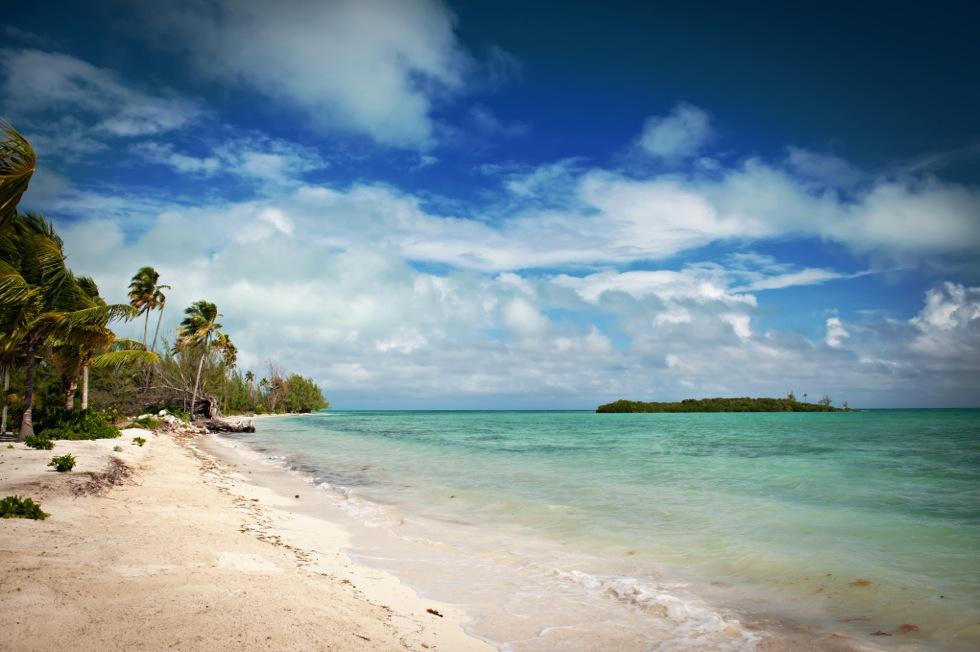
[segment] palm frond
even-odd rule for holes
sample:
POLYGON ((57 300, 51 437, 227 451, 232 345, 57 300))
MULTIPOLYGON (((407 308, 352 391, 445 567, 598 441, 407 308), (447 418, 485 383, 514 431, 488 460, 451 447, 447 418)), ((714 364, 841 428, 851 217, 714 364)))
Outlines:
POLYGON ((36 168, 36 154, 32 146, 10 123, 0 120, 0 191, 0 232, 4 231, 11 223, 15 214, 17 205, 29 185, 30 180, 36 168))
POLYGON ((0 260, 0 306, 5 307, 26 302, 38 294, 38 290, 25 280, 21 273, 8 263, 0 260))
POLYGON ((118 368, 134 364, 145 365, 154 364, 160 362, 160 356, 154 352, 143 350, 124 349, 111 351, 95 355, 91 361, 92 368, 118 368))
POLYGON ((113 345, 113 350, 120 351, 124 351, 128 350, 133 351, 145 351, 147 350, 141 341, 126 338, 116 338, 113 345))

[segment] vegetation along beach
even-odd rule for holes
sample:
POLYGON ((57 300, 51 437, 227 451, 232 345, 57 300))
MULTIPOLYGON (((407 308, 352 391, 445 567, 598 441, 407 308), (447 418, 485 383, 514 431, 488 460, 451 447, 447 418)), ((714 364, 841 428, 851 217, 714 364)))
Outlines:
POLYGON ((151 4, 93 1, 10 6, 0 35, 0 650, 251 650, 585 652, 971 652, 980 649, 980 127, 980 87, 969 73, 980 61, 969 7, 871 3, 852 5, 455 2, 451 0, 170 0, 151 4))

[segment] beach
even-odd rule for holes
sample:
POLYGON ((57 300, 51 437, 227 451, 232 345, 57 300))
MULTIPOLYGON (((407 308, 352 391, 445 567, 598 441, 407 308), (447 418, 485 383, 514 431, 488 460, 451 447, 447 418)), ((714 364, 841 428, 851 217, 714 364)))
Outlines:
MULTIPOLYGON (((860 422, 831 421, 836 415, 772 415, 659 417, 573 413, 352 413, 262 418, 255 433, 207 434, 129 429, 118 439, 58 443, 53 451, 0 447, 0 494, 31 496, 51 515, 46 521, 4 520, 0 532, 0 584, 8 600, 0 616, 6 649, 157 649, 510 650, 526 652, 597 650, 967 650, 976 638, 974 572, 968 564, 977 529, 966 521, 956 532, 942 522, 943 495, 968 491, 944 481, 936 495, 915 498, 934 513, 931 540, 896 540, 891 528, 912 529, 893 512, 892 488, 885 487, 876 516, 870 486, 884 481, 866 473, 856 485, 865 487, 858 511, 826 493, 852 470, 827 463, 832 430, 894 428, 890 414, 873 415, 860 422), (772 444, 757 434, 736 445, 730 424, 757 432, 761 422, 780 435, 780 475, 760 451, 772 444), (51 456, 68 452, 80 460, 74 471, 61 475, 44 466, 51 456), (824 496, 818 510, 790 500, 800 477, 811 494, 824 496), (809 435, 824 429, 820 450, 792 436, 802 428, 809 435), (640 484, 617 460, 627 446, 635 474, 651 478, 640 484), (732 484, 742 479, 766 496, 764 505, 732 484), (655 447, 656 474, 636 451, 655 447), (700 486, 699 474, 710 474, 722 493, 700 486), (789 478, 795 482, 778 503, 775 493, 789 478), (753 468, 760 462, 770 469, 768 479, 753 468), (847 541, 848 531, 866 538, 847 541)), ((946 445, 953 454, 976 427, 975 413, 946 415, 949 442, 932 433, 933 456, 946 445)), ((887 467, 883 452, 864 441, 867 457, 887 467)), ((916 416, 900 417, 913 430, 916 416)))
POLYGON ((353 564, 344 552, 346 533, 335 525, 282 511, 290 499, 259 488, 199 450, 196 439, 127 429, 119 439, 58 443, 53 452, 28 449, 21 444, 0 448, 0 494, 32 496, 51 516, 44 521, 8 519, 0 527, 0 591, 5 596, 0 621, 3 633, 0 650, 110 649, 489 650, 494 648, 464 633, 467 615, 458 608, 421 598, 391 574, 353 564), (45 466, 51 455, 72 452, 80 462, 71 473, 59 474, 45 466), (93 475, 110 468, 116 457, 130 470, 114 474, 117 485, 93 475), (143 448, 130 443, 134 435, 148 439, 143 448), (302 541, 317 543, 305 548, 296 544, 302 541))

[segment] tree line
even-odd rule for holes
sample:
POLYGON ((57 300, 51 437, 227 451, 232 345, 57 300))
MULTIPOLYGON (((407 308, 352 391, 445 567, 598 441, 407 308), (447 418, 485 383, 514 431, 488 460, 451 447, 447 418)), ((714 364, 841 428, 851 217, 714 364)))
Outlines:
POLYGON ((725 398, 687 399, 677 402, 650 402, 619 400, 599 406, 595 411, 601 413, 621 413, 625 412, 642 413, 707 412, 830 412, 845 411, 850 408, 833 408, 831 399, 826 395, 817 403, 798 402, 791 392, 786 398, 753 398, 747 397, 725 398))
POLYGON ((0 371, 3 387, 1 434, 9 423, 17 423, 20 441, 33 434, 38 421, 51 423, 76 409, 87 410, 93 400, 101 409, 127 414, 166 408, 193 417, 201 413, 202 402, 226 412, 305 412, 329 406, 316 382, 282 370, 270 361, 267 375, 257 381, 254 372, 237 367, 237 349, 218 320, 221 316, 215 304, 202 299, 187 307, 171 344, 160 332, 168 285, 160 282, 160 276, 151 266, 138 269, 128 288, 129 303, 111 305, 102 296, 93 278, 75 275, 67 265, 64 244, 51 223, 39 214, 22 212, 17 208, 36 167, 36 155, 30 143, 9 124, 0 122, 0 371), (143 340, 119 338, 109 324, 143 318, 143 340), (154 313, 156 318, 152 339, 149 328, 154 313))

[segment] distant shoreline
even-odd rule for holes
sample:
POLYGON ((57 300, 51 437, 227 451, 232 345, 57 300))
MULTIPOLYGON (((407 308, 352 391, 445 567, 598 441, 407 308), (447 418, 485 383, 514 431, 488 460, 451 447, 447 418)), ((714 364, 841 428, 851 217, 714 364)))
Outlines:
POLYGON ((725 398, 688 399, 678 402, 646 402, 621 399, 610 403, 601 405, 596 408, 596 413, 699 413, 732 412, 840 412, 854 411, 847 407, 839 408, 832 406, 826 397, 821 403, 800 402, 791 396, 786 398, 753 398, 747 397, 725 398))

